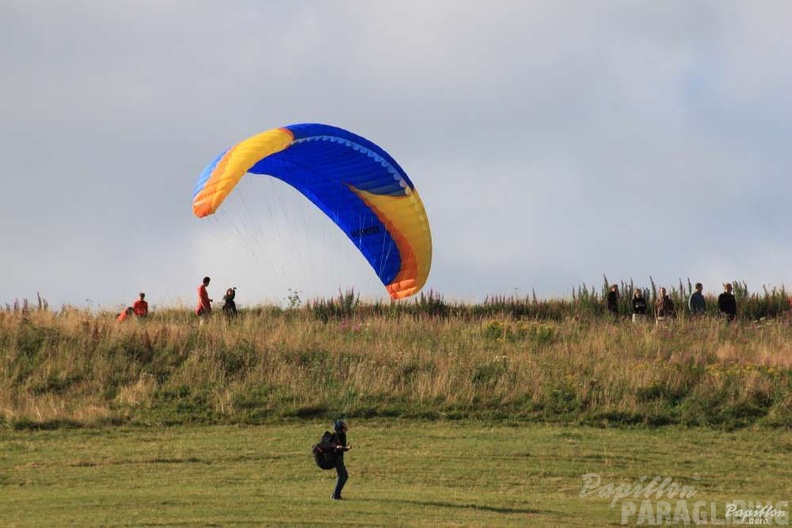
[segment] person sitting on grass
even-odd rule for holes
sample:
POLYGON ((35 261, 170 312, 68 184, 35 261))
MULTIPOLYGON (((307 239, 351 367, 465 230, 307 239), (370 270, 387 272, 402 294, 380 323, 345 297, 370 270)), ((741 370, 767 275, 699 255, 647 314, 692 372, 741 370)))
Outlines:
POLYGON ((134 311, 133 307, 128 307, 125 309, 117 316, 116 321, 118 322, 122 322, 126 320, 127 318, 131 318, 133 316, 134 312, 134 311))

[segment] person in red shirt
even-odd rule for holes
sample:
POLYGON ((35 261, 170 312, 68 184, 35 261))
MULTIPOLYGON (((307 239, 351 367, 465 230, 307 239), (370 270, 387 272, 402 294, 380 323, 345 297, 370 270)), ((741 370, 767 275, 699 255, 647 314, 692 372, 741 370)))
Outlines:
POLYGON ((139 293, 139 298, 133 305, 133 310, 135 315, 139 317, 146 317, 148 314, 148 305, 145 300, 145 293, 139 293))
POLYGON ((122 322, 126 320, 127 318, 131 318, 134 312, 133 307, 128 307, 122 311, 116 318, 117 322, 122 322))
POLYGON ((206 317, 211 314, 211 305, 212 299, 209 298, 207 287, 210 282, 210 277, 204 277, 202 283, 198 289, 198 303, 195 311, 196 315, 206 317))

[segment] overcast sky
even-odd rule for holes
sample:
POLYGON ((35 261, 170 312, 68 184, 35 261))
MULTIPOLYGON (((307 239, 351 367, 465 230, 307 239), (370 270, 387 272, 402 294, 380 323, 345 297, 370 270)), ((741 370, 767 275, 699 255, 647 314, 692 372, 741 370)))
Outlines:
POLYGON ((294 191, 262 178, 246 186, 225 213, 199 220, 191 214, 193 186, 202 169, 224 149, 255 133, 292 123, 315 122, 340 126, 371 139, 390 153, 410 176, 424 201, 432 229, 434 260, 426 288, 456 301, 476 301, 495 294, 565 297, 578 285, 633 279, 639 285, 703 281, 706 292, 717 293, 723 280, 745 280, 751 290, 790 283, 792 192, 792 1, 643 1, 301 0, 200 1, 0 0, 0 153, 4 162, 0 216, 0 305, 40 294, 55 308, 63 304, 111 309, 130 303, 144 290, 153 306, 194 305, 195 290, 204 274, 214 278, 209 291, 217 301, 226 287, 238 286, 240 305, 282 302, 295 290, 304 299, 354 288, 366 298, 388 298, 373 272, 342 234, 294 191))

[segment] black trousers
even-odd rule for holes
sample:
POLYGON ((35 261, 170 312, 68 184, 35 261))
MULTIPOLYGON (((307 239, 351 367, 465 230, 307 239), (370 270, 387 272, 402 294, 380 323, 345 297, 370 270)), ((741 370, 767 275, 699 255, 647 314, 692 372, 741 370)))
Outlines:
POLYGON ((337 457, 335 467, 337 474, 337 481, 335 489, 333 495, 334 498, 340 498, 342 490, 348 478, 348 474, 344 463, 344 459, 343 455, 337 457))

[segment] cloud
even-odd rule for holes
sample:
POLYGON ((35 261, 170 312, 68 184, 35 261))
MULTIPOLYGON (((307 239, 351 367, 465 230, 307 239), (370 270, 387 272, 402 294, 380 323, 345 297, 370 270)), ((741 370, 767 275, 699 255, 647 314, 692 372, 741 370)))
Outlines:
POLYGON ((338 255, 335 233, 304 209, 298 214, 307 223, 289 232, 295 248, 283 247, 270 216, 257 236, 246 232, 217 250, 217 230, 232 238, 216 218, 208 224, 190 216, 191 189, 200 170, 221 150, 258 131, 306 120, 349 128, 381 144, 401 163, 420 191, 432 224, 435 259, 427 286, 450 297, 481 298, 489 294, 536 290, 539 295, 564 295, 579 283, 599 284, 602 277, 675 282, 680 278, 741 279, 753 284, 782 284, 792 263, 784 235, 789 222, 792 119, 789 21, 792 7, 784 2, 500 2, 496 10, 486 2, 336 1, 194 3, 179 1, 41 4, 18 1, 5 4, 0 19, 0 54, 7 71, 0 89, 0 150, 6 166, 0 184, 14 196, 0 212, 7 257, 0 266, 0 303, 40 290, 55 302, 121 305, 143 288, 154 303, 191 303, 202 275, 217 276, 218 288, 232 282, 256 299, 281 300, 288 288, 325 293, 353 284, 377 294, 366 264, 350 251, 343 263, 325 265, 338 255), (258 263, 243 241, 254 237, 266 255, 284 255, 280 264, 258 263), (303 246, 314 246, 316 261, 284 260, 303 246))

